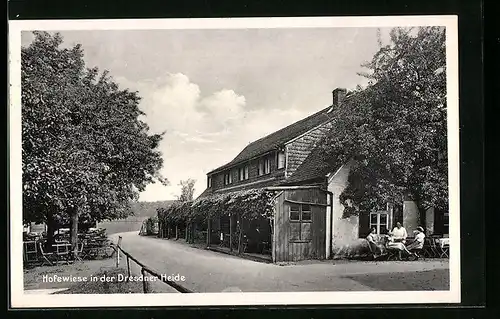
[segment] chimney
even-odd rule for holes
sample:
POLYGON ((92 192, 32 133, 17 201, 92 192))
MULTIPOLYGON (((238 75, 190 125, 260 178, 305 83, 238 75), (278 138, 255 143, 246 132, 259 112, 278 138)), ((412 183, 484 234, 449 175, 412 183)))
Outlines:
POLYGON ((343 100, 347 92, 348 91, 344 88, 337 88, 332 91, 333 99, 333 106, 337 106, 342 103, 343 100))

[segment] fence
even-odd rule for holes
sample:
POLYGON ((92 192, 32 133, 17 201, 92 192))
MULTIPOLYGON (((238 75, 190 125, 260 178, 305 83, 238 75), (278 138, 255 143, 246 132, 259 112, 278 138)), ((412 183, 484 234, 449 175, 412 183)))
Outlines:
POLYGON ((143 277, 143 292, 146 293, 150 293, 149 281, 145 280, 146 274, 148 273, 154 276, 164 283, 175 289, 177 291, 183 293, 192 293, 194 292, 178 284, 174 281, 169 280, 152 269, 148 267, 142 263, 132 256, 121 247, 121 242, 122 238, 120 235, 117 244, 111 244, 111 248, 112 246, 114 250, 113 256, 116 252, 115 261, 116 259, 116 267, 119 267, 120 263, 120 252, 124 254, 126 258, 127 268, 127 273, 130 278, 131 274, 130 261, 131 260, 136 263, 141 269, 141 274, 143 277))

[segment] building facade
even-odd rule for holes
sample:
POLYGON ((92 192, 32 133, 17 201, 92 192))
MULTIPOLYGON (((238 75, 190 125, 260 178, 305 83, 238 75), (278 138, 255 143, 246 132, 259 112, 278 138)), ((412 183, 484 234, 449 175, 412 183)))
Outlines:
POLYGON ((430 209, 421 218, 414 202, 407 201, 395 206, 388 206, 387 210, 363 214, 344 218, 344 207, 340 202, 339 196, 347 185, 349 173, 354 162, 342 163, 333 163, 324 157, 320 147, 324 138, 335 122, 331 111, 349 101, 355 103, 355 97, 347 95, 345 89, 338 88, 333 91, 333 101, 331 105, 308 117, 249 144, 230 162, 207 173, 207 188, 200 197, 232 191, 259 188, 274 189, 276 193, 274 224, 271 232, 273 261, 293 261, 305 259, 322 259, 346 257, 355 254, 366 244, 364 239, 373 226, 379 234, 387 233, 399 220, 409 232, 419 226, 424 219, 428 234, 439 233, 447 235, 447 213, 430 209))

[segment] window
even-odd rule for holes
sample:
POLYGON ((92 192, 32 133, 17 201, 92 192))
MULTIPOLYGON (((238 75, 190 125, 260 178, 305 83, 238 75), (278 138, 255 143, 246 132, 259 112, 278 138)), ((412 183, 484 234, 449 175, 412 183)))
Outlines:
POLYGON ((311 206, 304 204, 295 204, 291 203, 289 207, 290 207, 290 241, 311 241, 311 225, 312 221, 311 206))
POLYGON ((386 234, 388 233, 389 223, 388 213, 384 212, 379 212, 381 213, 370 213, 370 229, 375 228, 378 235, 379 234, 386 234))
POLYGON ((212 183, 212 179, 213 178, 209 177, 207 179, 207 187, 210 188, 212 183))
POLYGON ((229 173, 225 173, 224 176, 224 183, 225 185, 233 183, 232 182, 232 176, 231 172, 227 172, 229 173))
POLYGON ((269 158, 266 158, 259 160, 257 170, 258 176, 260 176, 271 173, 270 172, 270 160, 269 158))
POLYGON ((269 174, 270 172, 270 162, 269 158, 265 158, 267 159, 264 159, 264 174, 269 174))
POLYGON ((248 173, 249 171, 248 166, 246 166, 242 168, 239 168, 239 178, 240 182, 241 180, 245 180, 249 178, 249 173, 248 173))
POLYGON ((285 154, 283 151, 279 151, 277 157, 277 168, 280 169, 285 168, 286 159, 285 154))

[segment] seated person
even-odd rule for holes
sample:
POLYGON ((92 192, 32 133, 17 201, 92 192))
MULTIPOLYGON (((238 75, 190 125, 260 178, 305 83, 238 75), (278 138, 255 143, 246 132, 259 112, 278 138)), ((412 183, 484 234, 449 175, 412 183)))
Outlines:
POLYGON ((382 249, 378 243, 377 240, 376 228, 372 228, 370 231, 370 232, 366 238, 367 241, 370 246, 371 250, 374 254, 374 257, 377 257, 381 255, 382 253, 382 249))
MULTIPOLYGON (((406 250, 412 251, 419 250, 423 249, 425 237, 424 230, 423 228, 419 226, 416 230, 415 240, 406 247, 408 249, 406 250)), ((416 253, 412 253, 415 254, 416 256, 416 253)))
POLYGON ((386 248, 389 250, 396 250, 398 253, 398 259, 401 260, 402 255, 403 251, 406 255, 411 255, 411 253, 402 242, 399 242, 394 239, 394 236, 391 235, 388 239, 388 241, 386 245, 386 248))
POLYGON ((400 242, 404 243, 406 242, 406 238, 408 237, 406 229, 404 228, 400 222, 397 222, 396 226, 391 233, 395 242, 400 242))

